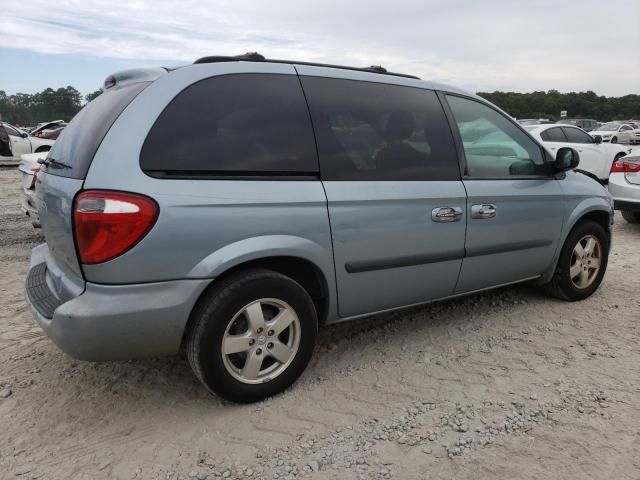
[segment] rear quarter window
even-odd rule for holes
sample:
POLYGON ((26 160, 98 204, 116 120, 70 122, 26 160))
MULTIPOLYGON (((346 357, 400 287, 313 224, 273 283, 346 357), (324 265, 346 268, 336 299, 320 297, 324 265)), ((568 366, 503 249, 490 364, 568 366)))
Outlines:
POLYGON ((556 127, 543 131, 540 135, 543 141, 554 142, 566 142, 567 140, 561 129, 558 127, 556 127))
POLYGON ((568 140, 568 142, 575 143, 582 143, 587 144, 594 143, 594 141, 590 135, 583 131, 576 128, 563 127, 562 129, 568 140))
POLYGON ((192 176, 237 176, 241 177, 317 175, 318 165, 312 126, 303 93, 297 76, 276 74, 234 74, 208 78, 191 85, 175 97, 160 115, 151 129, 143 146, 140 159, 141 168, 149 175, 161 177, 192 176))
POLYGON ((84 179, 95 154, 103 139, 117 118, 129 104, 151 82, 139 82, 136 83, 108 89, 86 105, 71 121, 58 137, 47 157, 70 166, 70 168, 47 168, 47 173, 71 178, 84 179))

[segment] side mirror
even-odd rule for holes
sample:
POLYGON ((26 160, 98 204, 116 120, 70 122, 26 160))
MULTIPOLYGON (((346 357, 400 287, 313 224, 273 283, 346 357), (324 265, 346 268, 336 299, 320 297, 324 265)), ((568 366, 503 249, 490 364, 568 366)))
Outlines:
POLYGON ((28 136, 28 134, 24 132, 22 132, 21 135, 22 138, 27 138, 28 136))
POLYGON ((602 137, 600 135, 596 135, 594 138, 595 145, 596 144, 601 144, 602 142, 602 137))
POLYGON ((555 163, 555 168, 560 171, 563 171, 575 169, 579 164, 579 156, 578 152, 574 149, 569 147, 558 148, 555 163))

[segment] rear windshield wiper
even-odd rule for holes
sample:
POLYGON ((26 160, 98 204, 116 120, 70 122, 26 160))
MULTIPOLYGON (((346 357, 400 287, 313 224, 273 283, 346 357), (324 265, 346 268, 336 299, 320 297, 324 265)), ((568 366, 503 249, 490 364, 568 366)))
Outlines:
POLYGON ((52 158, 47 158, 43 159, 38 159, 38 163, 47 167, 51 166, 53 168, 65 168, 69 169, 73 167, 72 166, 54 159, 52 158))

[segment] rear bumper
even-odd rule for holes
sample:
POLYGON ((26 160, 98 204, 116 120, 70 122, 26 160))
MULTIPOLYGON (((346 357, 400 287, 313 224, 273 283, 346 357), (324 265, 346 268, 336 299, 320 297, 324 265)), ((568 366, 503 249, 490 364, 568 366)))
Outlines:
POLYGON ((607 187, 614 200, 614 207, 616 210, 635 211, 640 211, 640 184, 633 184, 627 181, 624 173, 615 172, 611 174, 609 183, 607 187))
POLYGON ((615 210, 626 211, 636 211, 640 212, 640 201, 633 202, 629 201, 619 200, 614 200, 614 206, 615 210))
POLYGON ((178 352, 190 313, 201 293, 211 280, 183 280, 131 285, 102 285, 87 283, 84 293, 64 303, 57 299, 48 285, 46 277, 46 264, 33 262, 26 283, 26 298, 36 321, 59 348, 74 358, 93 361, 116 360, 172 355, 178 352))

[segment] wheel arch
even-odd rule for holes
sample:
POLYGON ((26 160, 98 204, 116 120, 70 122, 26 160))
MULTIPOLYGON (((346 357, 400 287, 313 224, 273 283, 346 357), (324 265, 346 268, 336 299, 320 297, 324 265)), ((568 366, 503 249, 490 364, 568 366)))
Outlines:
POLYGON ((610 241, 611 237, 612 213, 611 207, 602 199, 593 196, 592 198, 586 199, 573 210, 565 223, 566 227, 558 244, 557 250, 550 268, 545 272, 538 282, 543 284, 549 281, 552 277, 554 273, 563 247, 569 235, 578 224, 587 220, 592 220, 599 224, 604 230, 610 241))
POLYGON ((577 220, 572 226, 572 230, 579 223, 586 220, 592 220, 599 224, 606 232, 610 232, 611 226, 611 212, 598 209, 594 209, 587 212, 577 219, 577 220))
MULTIPOLYGON (((257 269, 268 269, 282 274, 291 278, 301 285, 310 295, 316 308, 319 323, 323 324, 329 319, 335 317, 337 310, 337 300, 332 251, 306 238, 283 235, 269 235, 240 240, 210 254, 191 270, 189 277, 210 278, 210 283, 199 296, 198 300, 218 284, 221 280, 244 270, 257 269)), ((185 331, 189 328, 190 320, 186 326, 185 331)))
POLYGON ((319 323, 323 324, 326 320, 329 309, 329 284, 322 271, 316 264, 302 257, 281 255, 282 256, 268 256, 246 261, 238 264, 226 270, 212 281, 209 286, 201 296, 209 289, 215 287, 221 280, 244 270, 261 269, 271 270, 291 278, 298 283, 308 292, 312 299, 317 311, 319 323))

